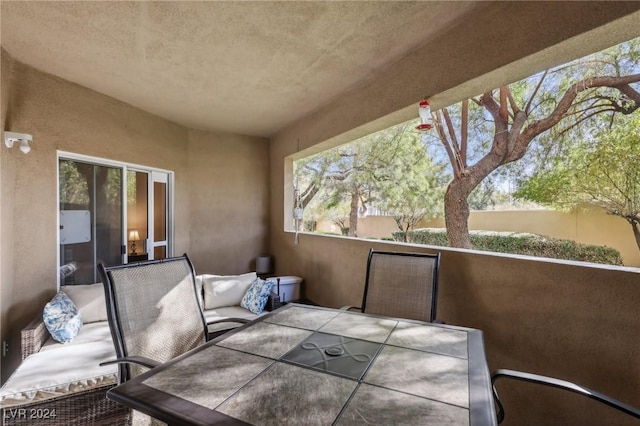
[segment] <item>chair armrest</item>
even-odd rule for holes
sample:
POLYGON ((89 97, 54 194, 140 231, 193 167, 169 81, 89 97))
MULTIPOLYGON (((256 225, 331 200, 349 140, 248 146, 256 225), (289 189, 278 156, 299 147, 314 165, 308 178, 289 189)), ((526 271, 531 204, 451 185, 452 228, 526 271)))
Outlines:
POLYGON ((234 322, 244 324, 251 322, 251 320, 244 318, 226 318, 207 322, 207 335, 206 340, 209 341, 222 335, 232 330, 235 327, 224 329, 216 330, 212 332, 208 331, 208 326, 212 324, 222 323, 229 322, 234 322))
POLYGON ((219 323, 230 322, 236 322, 245 324, 251 321, 251 320, 244 318, 223 318, 225 319, 220 319, 207 322, 207 325, 219 323))
POLYGON ((141 365, 148 368, 154 368, 162 364, 161 363, 152 359, 146 357, 138 356, 129 356, 127 357, 119 358, 114 360, 106 361, 99 364, 100 366, 104 366, 114 364, 129 363, 141 365))
POLYGON ((505 415, 504 408, 495 387, 495 382, 501 378, 505 378, 544 385, 557 388, 578 394, 597 401, 627 414, 633 417, 640 419, 640 410, 608 396, 588 388, 563 380, 535 374, 505 369, 500 369, 491 374, 491 379, 493 387, 494 399, 498 407, 497 418, 499 423, 503 422, 505 415))
POLYGON ((48 339, 50 335, 43 322, 42 315, 35 318, 25 327, 21 331, 21 346, 22 360, 26 359, 30 355, 38 352, 41 348, 44 342, 48 339))
POLYGON ((356 310, 360 312, 362 312, 362 309, 363 308, 354 306, 348 305, 340 308, 340 310, 348 311, 352 310, 356 310))

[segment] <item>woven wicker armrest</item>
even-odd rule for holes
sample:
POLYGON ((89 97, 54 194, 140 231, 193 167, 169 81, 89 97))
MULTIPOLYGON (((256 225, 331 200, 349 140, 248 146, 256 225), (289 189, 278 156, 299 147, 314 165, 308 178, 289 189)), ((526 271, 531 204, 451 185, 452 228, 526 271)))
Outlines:
POLYGON ((50 335, 43 322, 42 316, 38 316, 31 321, 21 332, 21 344, 22 358, 23 360, 32 354, 38 352, 50 335))

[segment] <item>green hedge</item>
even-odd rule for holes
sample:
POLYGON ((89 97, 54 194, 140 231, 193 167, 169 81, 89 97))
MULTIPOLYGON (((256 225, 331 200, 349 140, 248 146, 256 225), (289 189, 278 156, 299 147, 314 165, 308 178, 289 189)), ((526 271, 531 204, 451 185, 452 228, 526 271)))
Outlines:
MULTIPOLYGON (((526 233, 483 231, 470 231, 470 238, 474 249, 479 250, 506 253, 527 255, 541 257, 581 261, 605 264, 623 265, 620 253, 615 249, 609 247, 584 244, 569 240, 555 239, 536 234, 526 233)), ((421 228, 409 232, 407 240, 411 243, 441 246, 449 246, 445 228, 421 228)), ((397 241, 402 241, 403 232, 393 232, 393 238, 397 241)))

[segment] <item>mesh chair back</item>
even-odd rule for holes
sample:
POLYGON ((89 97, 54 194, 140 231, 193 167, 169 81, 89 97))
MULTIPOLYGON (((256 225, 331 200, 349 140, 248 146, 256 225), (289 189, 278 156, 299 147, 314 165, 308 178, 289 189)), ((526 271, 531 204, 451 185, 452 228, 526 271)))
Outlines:
POLYGON ((399 252, 383 252, 371 250, 368 259, 365 289, 362 307, 363 312, 371 314, 433 322, 436 317, 438 276, 440 254, 405 253, 399 252))
MULTIPOLYGON (((179 257, 106 268, 100 264, 100 270, 105 288, 108 317, 117 357, 134 356, 144 356, 160 362, 165 362, 203 343, 206 338, 206 326, 197 295, 193 266, 186 255, 179 257)), ((123 382, 142 373, 145 369, 137 365, 119 364, 119 381, 123 382)))

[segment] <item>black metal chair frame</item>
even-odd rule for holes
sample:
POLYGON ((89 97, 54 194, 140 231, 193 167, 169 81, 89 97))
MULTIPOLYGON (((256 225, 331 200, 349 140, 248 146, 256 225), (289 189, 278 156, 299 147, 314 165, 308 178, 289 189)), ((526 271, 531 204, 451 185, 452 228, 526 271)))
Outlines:
POLYGON ((491 376, 494 398, 497 408, 497 419, 499 424, 505 419, 505 411, 495 386, 496 381, 501 378, 510 379, 548 386, 561 389, 581 395, 609 406, 633 417, 640 419, 640 410, 608 396, 588 388, 574 384, 574 383, 550 377, 525 372, 506 369, 498 369, 491 376))
MULTIPOLYGON (((127 355, 124 346, 124 337, 121 330, 121 321, 116 304, 116 299, 113 288, 111 271, 150 265, 175 261, 182 261, 186 260, 188 264, 193 284, 193 296, 198 307, 202 323, 202 329, 204 340, 209 340, 221 333, 208 334, 208 324, 205 319, 202 308, 202 302, 199 296, 195 278, 195 274, 193 265, 187 254, 177 257, 146 261, 108 267, 101 263, 98 266, 99 271, 102 278, 105 291, 108 319, 113 340, 116 352, 117 359, 100 364, 105 365, 116 363, 118 364, 118 382, 122 383, 130 378, 130 372, 128 366, 130 363, 141 365, 148 368, 154 368, 162 363, 146 357, 127 355)), ((220 320, 213 321, 209 324, 220 322, 229 322, 248 323, 249 319, 239 318, 228 318, 220 320)))
MULTIPOLYGON (((425 253, 402 252, 390 251, 379 251, 372 249, 370 249, 367 262, 367 267, 363 299, 360 310, 366 313, 366 306, 367 298, 370 282, 370 275, 372 258, 376 254, 399 256, 420 257, 435 259, 433 277, 431 284, 431 290, 432 294, 431 301, 431 309, 430 322, 438 322, 436 319, 438 292, 438 282, 440 263, 440 253, 431 254, 425 253)), ((347 307, 345 308, 349 309, 352 307, 347 307)))

